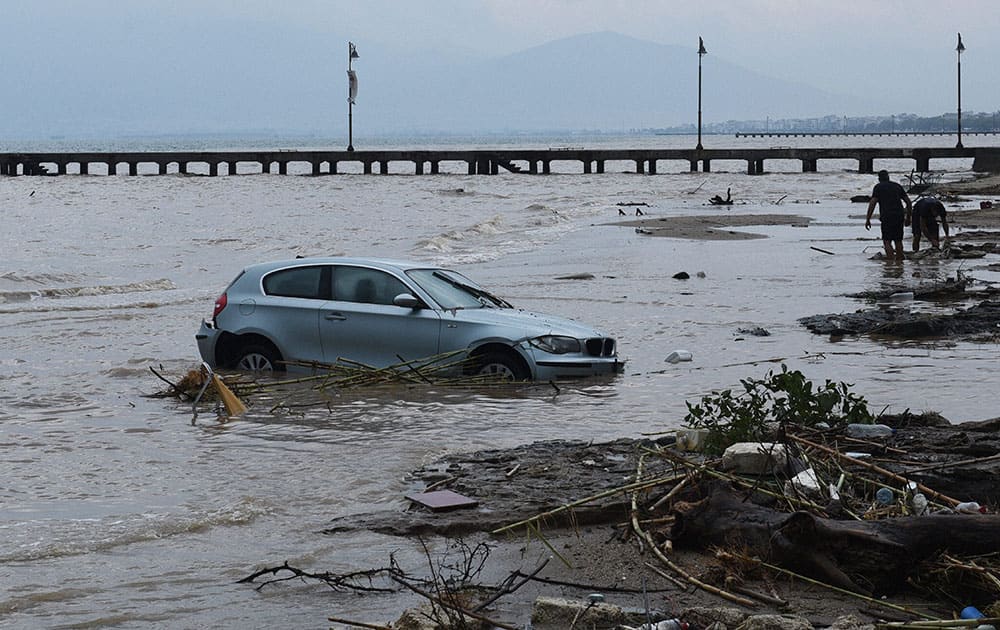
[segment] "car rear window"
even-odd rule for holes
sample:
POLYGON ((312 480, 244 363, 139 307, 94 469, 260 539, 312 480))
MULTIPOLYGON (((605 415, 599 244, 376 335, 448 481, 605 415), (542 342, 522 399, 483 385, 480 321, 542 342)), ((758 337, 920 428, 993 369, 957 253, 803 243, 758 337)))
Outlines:
POLYGON ((275 296, 317 299, 323 299, 321 279, 323 267, 319 266, 312 267, 300 267, 276 271, 266 276, 263 280, 264 294, 275 296))

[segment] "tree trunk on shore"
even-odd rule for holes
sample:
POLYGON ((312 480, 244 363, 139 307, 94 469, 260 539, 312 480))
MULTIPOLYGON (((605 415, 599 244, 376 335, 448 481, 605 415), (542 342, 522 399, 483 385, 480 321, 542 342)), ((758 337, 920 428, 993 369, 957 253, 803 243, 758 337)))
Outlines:
POLYGON ((698 502, 678 505, 671 535, 676 543, 700 547, 738 547, 769 562, 838 587, 866 594, 888 594, 900 589, 921 562, 945 550, 953 554, 982 554, 1000 550, 1000 516, 945 514, 903 517, 872 521, 841 521, 818 517, 806 512, 785 513, 752 503, 726 483, 707 484, 707 496, 698 502))

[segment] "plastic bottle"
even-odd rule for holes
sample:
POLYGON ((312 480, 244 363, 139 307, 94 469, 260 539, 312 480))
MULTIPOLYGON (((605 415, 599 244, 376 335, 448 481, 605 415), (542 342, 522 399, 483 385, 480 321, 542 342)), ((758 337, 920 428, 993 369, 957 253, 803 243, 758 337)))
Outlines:
POLYGON ((966 606, 960 613, 960 619, 978 619, 983 618, 986 616, 974 606, 966 606))
POLYGON ((894 498, 894 494, 891 488, 883 487, 876 492, 876 500, 879 504, 884 506, 889 505, 893 502, 894 498))
POLYGON ((684 361, 691 361, 693 357, 692 353, 688 351, 684 350, 677 350, 672 352, 666 357, 665 361, 673 364, 684 361))
POLYGON ((955 506, 954 510, 959 513, 966 514, 973 514, 984 513, 985 509, 976 502, 962 502, 955 506))
POLYGON ((846 433, 849 437, 866 439, 890 437, 894 435, 896 430, 884 424, 872 424, 852 423, 847 425, 846 429, 846 433))

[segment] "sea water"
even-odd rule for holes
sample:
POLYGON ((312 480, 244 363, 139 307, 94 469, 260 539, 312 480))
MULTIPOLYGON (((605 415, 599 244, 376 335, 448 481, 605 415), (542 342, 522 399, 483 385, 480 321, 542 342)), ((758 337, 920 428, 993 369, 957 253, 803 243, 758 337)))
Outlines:
MULTIPOLYGON (((998 381, 997 344, 960 341, 886 342, 864 337, 834 342, 800 327, 799 316, 854 311, 867 305, 845 294, 943 279, 960 271, 995 282, 984 261, 919 261, 897 266, 870 260, 882 247, 876 231, 864 231, 864 208, 848 198, 869 192, 875 180, 850 161, 821 163, 819 172, 802 174, 798 162, 768 162, 765 176, 747 176, 744 162, 715 162, 712 173, 691 173, 675 164, 652 176, 634 174, 634 163, 609 163, 605 174, 582 174, 580 164, 558 163, 553 175, 468 176, 459 169, 438 175, 344 175, 126 176, 0 177, 0 625, 15 627, 325 627, 327 615, 387 623, 415 596, 358 596, 306 582, 285 582, 259 591, 236 581, 259 568, 288 562, 305 570, 343 572, 388 565, 389 554, 421 568, 421 551, 411 542, 363 532, 333 537, 318 533, 332 517, 405 507, 409 471, 448 452, 511 446, 541 439, 601 440, 667 432, 682 426, 687 402, 788 365, 815 381, 847 381, 875 411, 934 410, 955 421, 997 416, 989 383, 998 381), (193 335, 217 296, 245 264, 277 258, 337 254, 410 258, 456 268, 522 308, 571 316, 617 337, 626 372, 611 379, 510 390, 395 386, 338 391, 321 400, 308 387, 256 395, 245 417, 221 424, 207 408, 193 424, 190 403, 149 396, 165 387, 150 370, 175 378, 200 364, 193 335), (768 226, 731 229, 764 237, 741 240, 685 240, 647 236, 617 224, 636 208, 647 218, 669 227, 674 217, 788 213, 811 218, 809 227, 768 226), (735 205, 719 209, 706 201, 731 187, 735 205), (693 360, 674 364, 664 360, 682 347, 693 360), (739 331, 758 327, 771 335, 754 337, 739 331)), ((586 138, 519 138, 523 146, 684 146, 692 137, 586 138)), ((968 174, 969 159, 934 163, 950 179, 968 174)), ((708 137, 705 146, 766 145, 777 141, 708 137)), ((909 161, 886 162, 896 178, 913 167, 909 161)), ((457 148, 490 146, 488 140, 466 142, 457 148)), ((979 207, 976 198, 948 210, 979 207)))

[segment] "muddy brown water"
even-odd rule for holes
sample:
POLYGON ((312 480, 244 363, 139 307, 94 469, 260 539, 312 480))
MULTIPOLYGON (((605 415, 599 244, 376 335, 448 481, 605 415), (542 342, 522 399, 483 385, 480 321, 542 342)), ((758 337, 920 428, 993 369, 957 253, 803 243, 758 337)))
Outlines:
MULTIPOLYGON (((834 343, 803 328, 796 320, 805 315, 856 310, 861 304, 844 295, 912 278, 942 279, 962 269, 995 283, 1000 277, 983 262, 939 261, 890 266, 868 260, 881 247, 848 199, 875 183, 848 161, 811 174, 796 173, 797 164, 771 164, 767 176, 746 176, 744 164, 719 162, 710 173, 637 176, 623 163, 600 175, 472 177, 456 172, 433 176, 58 177, 0 179, 0 206, 4 215, 0 263, 0 418, 4 454, 0 466, 0 621, 16 627, 101 626, 166 626, 319 625, 329 614, 381 620, 401 602, 331 593, 316 585, 292 583, 258 592, 235 582, 258 567, 288 560, 302 566, 342 572, 381 563, 394 551, 402 561, 421 562, 421 551, 408 541, 362 530, 338 538, 318 534, 335 518, 405 505, 404 494, 415 486, 410 472, 445 454, 552 439, 607 440, 664 431, 682 423, 686 402, 787 364, 815 380, 847 380, 879 410, 938 410, 954 421, 991 417, 999 373, 994 344, 946 340, 900 343, 857 337, 834 343), (618 338, 627 370, 615 379, 508 390, 392 387, 340 392, 325 405, 290 409, 278 392, 253 398, 247 416, 222 425, 204 413, 193 426, 189 404, 145 397, 162 386, 148 367, 179 376, 199 362, 193 336, 218 294, 244 264, 298 254, 342 254, 405 257, 454 266, 523 308, 565 315, 599 326, 618 338), (733 226, 767 238, 716 241, 651 237, 617 225, 617 202, 645 202, 648 217, 796 214, 811 218, 809 226, 733 226), (708 206, 707 198, 731 186, 736 203, 731 210, 708 206), (680 348, 691 352, 694 361, 669 365, 663 359, 680 348), (770 336, 741 333, 762 326, 770 336)), ((969 164, 959 161, 939 165, 956 178, 969 164)), ((902 162, 885 166, 898 174, 911 167, 902 162)))

